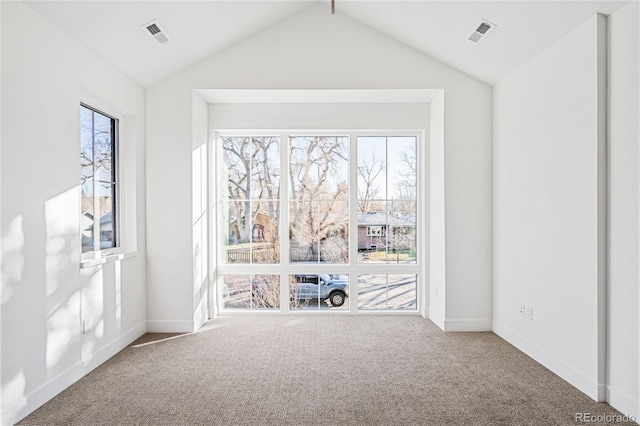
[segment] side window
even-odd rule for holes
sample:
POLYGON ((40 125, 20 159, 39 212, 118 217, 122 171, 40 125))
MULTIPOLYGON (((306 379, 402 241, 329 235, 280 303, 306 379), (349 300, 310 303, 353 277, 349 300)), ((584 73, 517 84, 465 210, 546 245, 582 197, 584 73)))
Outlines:
POLYGON ((119 246, 118 196, 119 188, 118 176, 117 151, 118 120, 93 108, 81 104, 80 111, 80 129, 81 139, 80 154, 81 214, 81 241, 83 253, 112 249, 119 246))

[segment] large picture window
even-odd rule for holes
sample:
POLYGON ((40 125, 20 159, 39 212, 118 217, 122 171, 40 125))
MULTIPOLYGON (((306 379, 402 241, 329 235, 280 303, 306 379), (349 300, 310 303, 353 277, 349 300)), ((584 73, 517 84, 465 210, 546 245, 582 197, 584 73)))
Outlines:
POLYGON ((82 252, 96 252, 116 248, 119 244, 118 213, 117 206, 118 184, 117 146, 118 120, 86 105, 80 105, 80 133, 81 137, 80 154, 81 220, 81 236, 82 252))
POLYGON ((367 136, 355 134, 302 134, 281 133, 272 135, 220 135, 217 140, 219 206, 218 273, 220 308, 224 310, 270 310, 291 311, 306 310, 347 311, 418 311, 418 286, 421 271, 418 262, 418 175, 417 136, 367 136))

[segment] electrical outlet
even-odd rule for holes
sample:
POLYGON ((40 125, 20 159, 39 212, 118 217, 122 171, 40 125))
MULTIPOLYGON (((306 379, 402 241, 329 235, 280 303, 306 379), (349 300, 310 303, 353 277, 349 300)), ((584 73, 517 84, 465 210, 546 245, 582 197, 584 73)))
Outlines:
POLYGON ((528 307, 527 310, 527 318, 532 321, 534 318, 533 308, 532 307, 528 307))
POLYGON ((525 305, 523 304, 521 304, 519 310, 519 312, 521 316, 525 316, 525 305))
POLYGON ((435 288, 435 296, 439 296, 439 288, 437 285, 435 288))

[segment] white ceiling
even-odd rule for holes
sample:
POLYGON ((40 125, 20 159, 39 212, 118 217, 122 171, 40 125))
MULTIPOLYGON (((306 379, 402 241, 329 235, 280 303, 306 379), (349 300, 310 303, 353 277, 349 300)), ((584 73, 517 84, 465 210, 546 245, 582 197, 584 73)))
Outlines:
MULTIPOLYGON (((314 0, 296 0, 280 1, 266 0, 244 1, 235 0, 165 1, 49 1, 25 1, 28 5, 141 84, 146 87, 267 27, 318 2, 314 0), (139 27, 154 19, 158 20, 173 40, 160 47, 139 27)), ((337 14, 342 14, 379 31, 423 53, 492 85, 547 48, 595 13, 609 14, 629 1, 510 1, 336 0, 337 14), (498 28, 480 44, 473 45, 467 39, 481 18, 494 22, 498 28)))

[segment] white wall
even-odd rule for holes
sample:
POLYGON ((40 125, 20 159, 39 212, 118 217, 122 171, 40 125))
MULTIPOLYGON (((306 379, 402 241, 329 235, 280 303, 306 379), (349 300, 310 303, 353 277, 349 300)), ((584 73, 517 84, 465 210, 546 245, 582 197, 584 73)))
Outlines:
POLYGON ((446 319, 457 329, 491 327, 491 128, 492 104, 490 87, 466 75, 445 66, 371 29, 342 16, 328 14, 325 6, 314 5, 286 20, 147 89, 147 168, 148 172, 147 207, 155 214, 148 217, 148 270, 149 284, 148 309, 150 322, 167 330, 190 330, 194 328, 191 278, 192 272, 190 220, 192 159, 192 92, 196 89, 444 89, 445 105, 446 259, 446 319))
POLYGON ((606 19, 600 15, 593 17, 494 87, 494 331, 593 398, 603 399, 604 368, 603 309, 606 265, 604 253, 606 246, 604 212, 607 197, 604 192, 606 151, 605 116, 602 107, 606 107, 604 62, 606 19), (518 310, 521 304, 533 309, 533 320, 521 315, 518 310))
POLYGON ((429 122, 429 107, 426 103, 404 104, 396 103, 392 104, 360 103, 286 104, 209 104, 209 123, 212 130, 219 129, 317 129, 344 130, 355 129, 369 130, 384 129, 392 129, 415 130, 428 128, 429 122))
POLYGON ((640 143, 640 6, 638 2, 632 2, 609 17, 609 68, 610 84, 609 88, 610 102, 609 117, 610 193, 609 278, 608 383, 609 389, 608 402, 622 412, 630 414, 640 420, 640 324, 640 318, 638 313, 640 284, 639 266, 640 258, 640 173, 640 151, 638 147, 640 143))
POLYGON ((199 328, 209 317, 208 309, 209 269, 210 260, 209 255, 209 176, 208 172, 209 152, 209 140, 208 105, 200 96, 194 93, 193 97, 192 118, 193 139, 192 144, 193 149, 192 156, 192 211, 193 235, 192 239, 193 249, 193 286, 194 292, 193 307, 194 313, 193 320, 195 329, 199 328))
POLYGON ((22 2, 1 2, 2 77, 2 154, 1 175, 2 221, 1 346, 2 424, 11 424, 27 414, 132 341, 146 330, 144 246, 144 90, 40 16, 22 2), (80 268, 79 105, 81 101, 93 103, 123 116, 125 135, 122 147, 126 156, 124 195, 127 206, 126 228, 134 234, 127 239, 129 248, 137 250, 137 256, 87 268, 80 268), (81 334, 81 320, 87 320, 87 334, 81 334))
POLYGON ((429 316, 441 329, 446 329, 445 317, 446 307, 445 293, 446 285, 446 260, 444 255, 446 251, 439 248, 446 247, 445 220, 445 168, 444 107, 444 94, 440 93, 432 102, 430 110, 430 142, 429 165, 429 229, 429 316))

